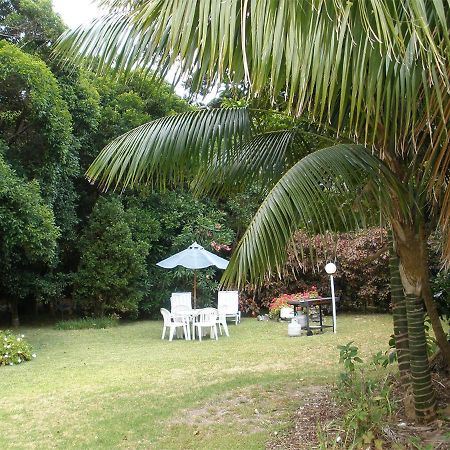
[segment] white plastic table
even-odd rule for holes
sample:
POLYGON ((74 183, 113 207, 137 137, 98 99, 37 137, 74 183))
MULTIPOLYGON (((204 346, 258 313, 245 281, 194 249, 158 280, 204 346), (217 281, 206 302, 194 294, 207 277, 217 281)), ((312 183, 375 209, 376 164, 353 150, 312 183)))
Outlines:
MULTIPOLYGON (((191 340, 191 337, 194 333, 195 321, 199 314, 202 309, 201 308, 193 309, 180 308, 172 312, 172 314, 182 318, 188 321, 188 335, 186 338, 187 340, 191 340)), ((228 337, 229 335, 228 329, 226 321, 226 316, 224 320, 220 323, 224 328, 225 333, 228 337)), ((206 334, 206 330, 203 330, 203 335, 206 334)), ((177 329, 177 333, 182 330, 177 329)))

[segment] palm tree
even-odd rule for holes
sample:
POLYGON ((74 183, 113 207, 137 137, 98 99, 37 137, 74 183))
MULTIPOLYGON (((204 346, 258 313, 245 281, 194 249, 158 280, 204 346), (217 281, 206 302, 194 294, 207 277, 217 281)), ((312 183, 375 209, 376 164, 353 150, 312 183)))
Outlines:
MULTIPOLYGON (((238 246, 224 280, 258 279, 263 274, 280 267, 284 259, 286 246, 294 230, 303 225, 312 229, 333 228, 356 222, 346 214, 334 215, 338 197, 352 188, 377 200, 392 229, 406 303, 411 375, 418 419, 427 420, 434 418, 434 399, 427 362, 421 303, 424 299, 442 350, 449 361, 450 353, 429 289, 426 242, 430 230, 439 226, 444 237, 449 237, 450 215, 449 163, 450 71, 449 4, 441 0, 382 0, 352 3, 340 0, 286 1, 229 0, 155 1, 102 0, 111 12, 87 28, 68 33, 59 44, 59 51, 76 62, 92 61, 98 71, 112 66, 113 70, 129 72, 137 66, 162 76, 176 63, 180 73, 190 77, 194 89, 224 81, 245 82, 251 98, 267 96, 274 102, 282 96, 286 101, 286 110, 294 117, 307 116, 309 120, 333 126, 337 136, 346 136, 360 146, 341 145, 320 149, 288 167, 273 187, 238 246), (324 177, 331 181, 331 188, 323 189, 324 177)), ((252 136, 248 110, 231 110, 187 114, 163 119, 140 127, 115 140, 100 154, 88 174, 105 187, 117 185, 124 187, 147 182, 161 182, 182 176, 186 169, 197 170, 207 167, 222 180, 231 179, 221 167, 231 168, 234 179, 267 170, 267 160, 275 179, 274 164, 287 145, 295 141, 293 130, 270 135, 252 136)), ((443 263, 450 263, 450 243, 446 238, 443 254, 443 263)), ((199 185, 208 186, 208 177, 200 176, 199 185)))

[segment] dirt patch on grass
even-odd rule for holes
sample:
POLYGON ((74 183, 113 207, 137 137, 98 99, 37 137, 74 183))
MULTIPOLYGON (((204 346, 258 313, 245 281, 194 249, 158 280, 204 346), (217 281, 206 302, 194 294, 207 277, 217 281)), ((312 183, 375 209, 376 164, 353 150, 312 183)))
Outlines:
POLYGON ((333 399, 332 390, 330 386, 309 387, 301 391, 302 404, 296 411, 292 418, 294 424, 292 428, 286 432, 281 434, 275 434, 274 438, 268 442, 266 448, 272 450, 308 450, 318 448, 318 444, 317 425, 327 423, 337 418, 342 412, 333 399))
MULTIPOLYGON (((202 433, 211 432, 210 427, 225 425, 236 430, 243 434, 264 432, 270 429, 273 436, 277 437, 277 444, 271 448, 291 448, 283 446, 285 441, 280 441, 279 436, 285 435, 287 429, 291 428, 293 411, 297 411, 295 415, 297 421, 302 421, 305 416, 311 417, 311 413, 318 400, 320 404, 325 403, 328 398, 328 388, 313 386, 305 386, 290 384, 267 389, 255 387, 232 391, 223 396, 183 411, 166 423, 171 427, 182 426, 187 426, 202 433)), ((308 440, 303 426, 303 436, 308 440)))
POLYGON ((223 396, 198 405, 197 407, 185 410, 178 414, 176 418, 172 418, 168 423, 170 425, 185 425, 196 428, 206 428, 213 425, 227 424, 240 427, 248 432, 260 432, 267 428, 268 425, 279 420, 282 416, 286 416, 288 406, 286 399, 288 395, 288 403, 298 402, 301 396, 299 392, 293 394, 286 390, 283 391, 260 388, 247 389, 249 388, 230 392, 223 396))

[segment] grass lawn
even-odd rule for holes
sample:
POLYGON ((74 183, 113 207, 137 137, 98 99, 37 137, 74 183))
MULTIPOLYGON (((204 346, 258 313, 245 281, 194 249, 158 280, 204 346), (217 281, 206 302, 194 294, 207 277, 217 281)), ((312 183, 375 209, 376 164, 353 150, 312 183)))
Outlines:
POLYGON ((0 449, 59 448, 188 449, 263 449, 271 433, 285 430, 289 425, 290 413, 300 405, 296 392, 309 386, 333 383, 339 370, 337 345, 353 340, 365 357, 385 348, 393 325, 389 315, 353 316, 339 315, 338 320, 338 335, 328 332, 310 337, 288 338, 286 323, 259 322, 254 319, 245 319, 237 326, 230 324, 230 338, 219 337, 219 341, 161 341, 162 322, 150 321, 132 323, 104 330, 57 331, 51 328, 21 328, 37 355, 36 360, 17 366, 0 368, 0 449))

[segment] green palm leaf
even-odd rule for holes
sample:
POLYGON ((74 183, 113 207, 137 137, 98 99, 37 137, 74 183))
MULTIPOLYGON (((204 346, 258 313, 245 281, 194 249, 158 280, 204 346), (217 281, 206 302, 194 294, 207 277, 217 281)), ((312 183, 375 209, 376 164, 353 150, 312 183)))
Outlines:
POLYGON ((401 198, 403 189, 389 169, 377 158, 361 146, 341 144, 319 150, 305 157, 292 167, 276 184, 264 201, 241 240, 222 279, 222 284, 241 284, 245 281, 259 282, 274 271, 280 272, 286 258, 287 245, 295 231, 302 228, 311 233, 324 233, 330 230, 354 229, 364 223, 364 219, 371 215, 367 205, 371 204, 377 209, 374 200, 378 203, 378 207, 387 212, 391 203, 390 199, 392 195, 401 198))
POLYGON ((102 189, 134 187, 145 184, 165 185, 169 181, 183 181, 188 172, 196 171, 200 167, 208 167, 215 158, 221 158, 222 152, 235 153, 250 135, 251 127, 248 112, 245 108, 219 109, 203 110, 165 117, 142 125, 115 139, 103 149, 87 171, 87 176, 90 181, 98 183, 102 189))
MULTIPOLYGON (((342 0, 285 1, 191 0, 180 2, 169 0, 142 0, 137 2, 105 1, 113 9, 104 17, 96 20, 88 27, 70 31, 62 37, 57 48, 59 53, 81 63, 84 57, 92 57, 91 65, 103 69, 109 66, 116 70, 131 70, 137 67, 164 75, 170 66, 176 65, 184 75, 195 76, 194 89, 200 89, 205 81, 211 86, 225 79, 240 83, 246 73, 252 96, 269 91, 274 99, 281 94, 287 98, 290 110, 298 114, 309 109, 317 119, 324 121, 334 118, 339 129, 345 128, 355 136, 359 142, 405 147, 418 120, 416 102, 423 90, 428 96, 436 92, 441 99, 450 86, 447 69, 450 52, 448 20, 443 0, 431 0, 349 2, 342 0)), ((428 117, 435 112, 426 105, 423 113, 428 117)))
POLYGON ((246 141, 244 145, 231 152, 223 153, 218 157, 207 167, 200 170, 194 180, 193 187, 197 193, 205 193, 219 195, 242 189, 243 185, 251 185, 258 184, 265 188, 272 186, 285 172, 303 156, 309 153, 313 147, 308 134, 295 128, 280 130, 256 134, 246 141))
MULTIPOLYGON (((109 69, 130 72, 136 68, 163 76, 174 64, 183 75, 192 77, 194 90, 226 80, 239 83, 245 78, 252 96, 269 95, 274 101, 281 95, 287 99, 289 111, 297 116, 308 110, 318 121, 331 123, 342 133, 352 137, 355 142, 374 147, 395 171, 394 158, 404 159, 421 151, 425 139, 434 151, 423 159, 423 164, 434 165, 429 182, 429 200, 443 199, 440 222, 443 233, 448 235, 450 194, 448 187, 443 196, 435 194, 447 180, 450 75, 448 64, 450 57, 449 18, 450 2, 442 0, 373 0, 354 2, 343 0, 284 1, 238 0, 188 0, 181 2, 170 0, 151 1, 103 0, 110 12, 87 27, 67 32, 57 45, 57 53, 78 63, 85 63, 101 71, 109 69), (447 138, 446 143, 436 137, 436 132, 447 138)), ((450 246, 446 253, 450 261, 450 246)))

